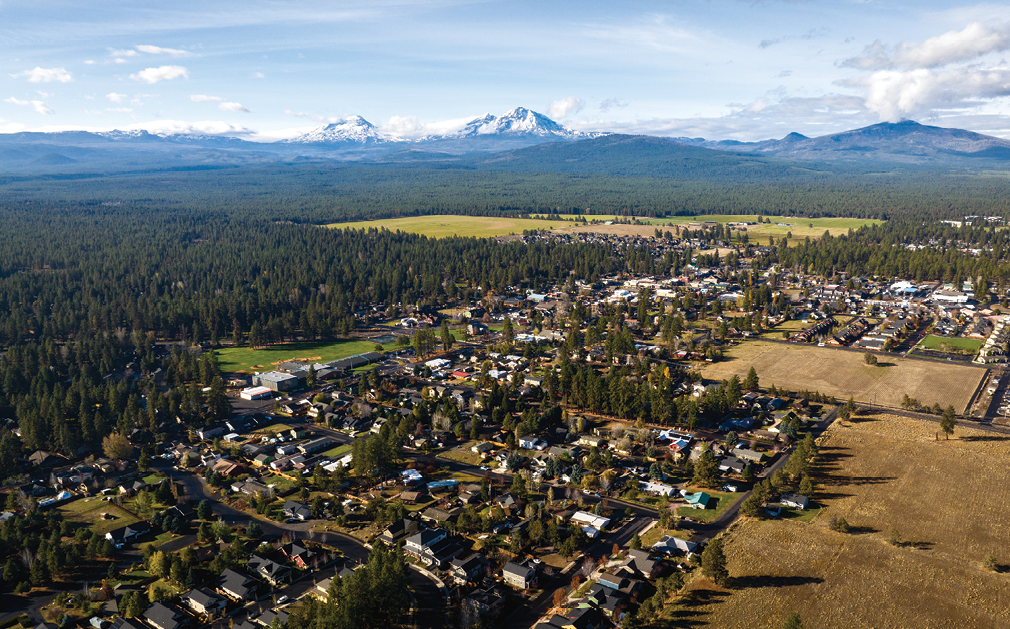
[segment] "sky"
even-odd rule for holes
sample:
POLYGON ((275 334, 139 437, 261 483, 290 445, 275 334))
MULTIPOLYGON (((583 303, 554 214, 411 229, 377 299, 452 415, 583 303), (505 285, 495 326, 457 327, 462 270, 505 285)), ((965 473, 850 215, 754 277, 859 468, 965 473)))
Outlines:
POLYGON ((811 137, 901 118, 1010 138, 1010 4, 961 4, 926 0, 906 3, 871 0, 645 0, 557 2, 441 0, 365 0, 105 2, 0 0, 0 132, 122 129, 231 135, 264 142, 284 138, 357 114, 390 134, 408 138, 455 130, 470 118, 522 106, 544 113, 572 129, 740 140, 774 139, 795 131, 811 137))

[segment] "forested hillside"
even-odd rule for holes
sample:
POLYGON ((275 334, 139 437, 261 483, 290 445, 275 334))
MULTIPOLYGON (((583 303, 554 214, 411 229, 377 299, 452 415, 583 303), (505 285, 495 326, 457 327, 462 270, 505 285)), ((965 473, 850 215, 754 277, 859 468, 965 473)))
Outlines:
POLYGON ((653 216, 706 214, 757 214, 820 217, 835 216, 878 218, 908 217, 921 219, 954 218, 969 214, 1003 214, 1008 185, 1006 173, 975 173, 919 168, 883 173, 812 172, 786 180, 747 181, 661 176, 630 176, 544 172, 506 172, 430 163, 423 165, 299 165, 91 175, 73 175, 0 178, 0 203, 4 207, 25 207, 29 203, 81 208, 115 207, 131 211, 197 210, 219 215, 316 224, 426 214, 511 215, 553 212, 653 216))

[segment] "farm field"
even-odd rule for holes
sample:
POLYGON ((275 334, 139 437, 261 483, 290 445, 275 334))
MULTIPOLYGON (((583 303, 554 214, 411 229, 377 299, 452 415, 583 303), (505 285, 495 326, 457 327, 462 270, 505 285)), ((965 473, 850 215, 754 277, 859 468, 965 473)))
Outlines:
POLYGON ((936 335, 927 335, 918 345, 919 348, 938 351, 964 351, 977 352, 983 343, 983 339, 941 337, 936 335))
POLYGON ((58 506, 59 510, 67 520, 88 525, 94 534, 102 535, 114 529, 138 522, 139 519, 124 509, 110 502, 103 501, 100 497, 78 499, 58 506), (100 517, 103 512, 115 516, 113 519, 105 520, 100 517))
MULTIPOLYGON (((519 233, 531 229, 552 229, 558 232, 587 232, 623 235, 653 235, 656 226, 681 225, 702 221, 731 222, 757 221, 757 215, 706 215, 683 217, 639 218, 645 225, 588 225, 562 220, 530 219, 499 217, 480 217, 449 215, 429 215, 417 217, 329 224, 325 227, 344 229, 382 228, 420 234, 435 238, 455 236, 480 237, 495 237, 519 233)), ((757 236, 773 235, 777 239, 792 233, 791 244, 806 237, 819 238, 827 230, 834 236, 865 225, 881 222, 873 219, 841 218, 795 218, 766 216, 772 222, 748 227, 748 233, 757 236)), ((617 217, 611 215, 585 215, 587 221, 611 221, 617 217)), ((572 219, 577 215, 559 215, 564 219, 572 219)))
MULTIPOLYGON (((341 340, 329 342, 301 342, 281 344, 254 349, 245 347, 217 349, 218 361, 222 372, 247 373, 269 371, 282 362, 293 360, 310 360, 316 362, 330 361, 375 350, 375 343, 364 340, 341 340)), ((383 346, 384 350, 395 348, 395 343, 390 343, 383 346)))
POLYGON ((884 414, 858 417, 843 424, 836 422, 821 440, 822 465, 817 487, 825 511, 811 523, 771 520, 742 522, 727 532, 725 550, 732 581, 730 589, 718 588, 705 579, 697 579, 689 587, 679 611, 696 626, 727 628, 779 627, 790 612, 798 611, 806 627, 839 628, 901 627, 911 629, 934 627, 1010 628, 1010 596, 1004 575, 985 570, 982 563, 991 553, 1002 566, 1010 562, 1005 543, 1010 527, 1002 512, 1010 491, 1002 481, 1010 456, 1010 438, 958 427, 950 440, 935 440, 936 424, 884 414), (829 519, 842 515, 853 528, 849 535, 829 530, 829 519), (892 528, 898 532, 899 546, 888 543, 892 528))
POLYGON ((399 231, 422 234, 434 238, 442 238, 457 236, 485 238, 516 234, 521 234, 524 230, 547 229, 564 225, 561 221, 554 221, 501 217, 481 217, 450 215, 430 215, 426 216, 330 224, 326 227, 341 229, 385 228, 391 231, 399 231))
POLYGON ((701 366, 704 378, 722 380, 737 375, 743 378, 751 366, 755 368, 763 386, 777 385, 793 391, 804 390, 817 391, 844 400, 852 396, 857 401, 899 408, 905 393, 925 405, 939 404, 944 407, 952 404, 958 412, 963 412, 986 370, 962 365, 908 359, 890 355, 880 355, 878 366, 864 365, 863 353, 808 345, 751 341, 737 345, 727 351, 727 359, 701 366))

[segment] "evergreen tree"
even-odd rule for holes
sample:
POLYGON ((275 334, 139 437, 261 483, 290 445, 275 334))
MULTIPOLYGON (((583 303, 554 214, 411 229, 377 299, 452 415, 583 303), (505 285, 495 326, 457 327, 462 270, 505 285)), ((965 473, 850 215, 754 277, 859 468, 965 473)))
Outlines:
POLYGON ((709 542, 702 554, 702 573, 718 585, 726 585, 729 581, 729 573, 726 566, 726 559, 723 550, 723 543, 721 538, 715 538, 709 542))

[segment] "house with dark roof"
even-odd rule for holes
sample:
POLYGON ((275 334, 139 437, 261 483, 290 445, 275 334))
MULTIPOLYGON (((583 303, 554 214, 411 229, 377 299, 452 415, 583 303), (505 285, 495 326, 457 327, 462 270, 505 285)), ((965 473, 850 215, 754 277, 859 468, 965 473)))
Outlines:
MULTIPOLYGON (((132 619, 121 617, 117 617, 110 627, 110 629, 147 629, 143 624, 132 619)), ((39 629, 39 627, 35 628, 39 629)))
POLYGON ((296 501, 292 501, 288 500, 283 506, 282 511, 286 517, 293 518, 304 521, 305 520, 311 519, 311 510, 305 505, 296 501))
POLYGON ((402 540, 414 535, 418 532, 419 525, 417 521, 405 518, 393 523, 379 536, 379 540, 390 546, 394 546, 402 540))
POLYGON ((189 617, 181 610, 173 605, 166 605, 160 602, 156 602, 146 609, 142 616, 147 623, 156 629, 179 629, 184 626, 189 624, 189 617))
POLYGON ((281 547, 281 553, 297 566, 303 569, 307 569, 317 554, 306 547, 298 543, 291 543, 281 547))
POLYGON ((278 583, 287 582, 291 576, 291 569, 287 567, 265 558, 258 555, 252 555, 246 565, 248 570, 253 573, 261 576, 274 586, 278 583))
POLYGON ((256 597, 257 591, 262 584, 258 581, 244 574, 231 569, 226 569, 222 573, 217 582, 217 589, 225 595, 237 601, 246 600, 250 600, 256 597))
POLYGON ((535 569, 527 562, 518 563, 514 562, 508 562, 502 570, 503 579, 509 585, 518 589, 526 589, 535 586, 537 578, 535 569))
POLYGON ((224 597, 218 595, 206 588, 192 589, 181 596, 182 602, 195 612, 201 615, 211 617, 215 616, 224 611, 227 601, 224 597))
POLYGON ((478 552, 464 558, 457 558, 452 560, 450 571, 456 584, 464 585, 468 583, 476 582, 485 575, 486 569, 488 562, 482 553, 478 552))
POLYGON ((106 533, 105 538, 113 542, 118 550, 125 544, 135 540, 150 532, 151 528, 150 523, 146 521, 141 521, 135 523, 114 529, 106 533))
POLYGON ((272 627, 275 618, 282 627, 286 625, 288 620, 288 614, 283 611, 279 611, 271 609, 266 611, 255 620, 263 626, 272 627))
POLYGON ((794 508, 801 510, 805 510, 809 503, 809 499, 805 496, 799 494, 787 493, 783 493, 780 497, 780 503, 784 506, 794 508))

